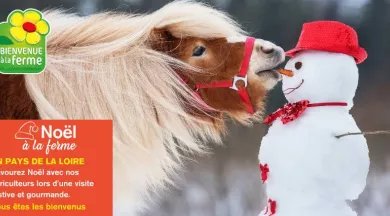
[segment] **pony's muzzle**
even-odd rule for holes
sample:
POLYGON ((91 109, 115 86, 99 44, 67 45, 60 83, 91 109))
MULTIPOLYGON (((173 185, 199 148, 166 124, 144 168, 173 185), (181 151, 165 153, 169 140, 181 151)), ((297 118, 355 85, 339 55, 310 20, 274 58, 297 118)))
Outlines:
POLYGON ((263 56, 269 58, 276 58, 281 61, 284 61, 285 55, 284 50, 280 47, 271 42, 265 40, 259 39, 257 39, 256 42, 255 47, 256 45, 256 52, 260 53, 263 56))

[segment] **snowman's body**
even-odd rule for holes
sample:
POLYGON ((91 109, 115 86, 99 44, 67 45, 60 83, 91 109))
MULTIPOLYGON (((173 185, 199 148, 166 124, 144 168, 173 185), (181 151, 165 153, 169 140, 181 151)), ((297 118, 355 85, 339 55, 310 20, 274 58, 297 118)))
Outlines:
MULTIPOLYGON (((307 108, 302 115, 293 121, 283 124, 278 118, 271 126, 266 136, 262 139, 259 156, 260 164, 269 166, 268 177, 266 183, 267 196, 276 202, 277 206, 274 216, 353 216, 357 214, 346 204, 346 200, 356 200, 365 187, 369 166, 368 148, 364 136, 348 136, 338 139, 334 136, 350 132, 361 132, 349 112, 358 81, 357 67, 352 57, 342 54, 338 54, 316 51, 306 51, 290 60, 286 68, 294 71, 294 77, 283 77, 283 90, 296 88, 293 92, 285 91, 286 97, 291 104, 301 100, 308 100, 312 103, 333 102, 346 102, 349 106, 324 106, 307 108), (302 64, 299 70, 294 68, 298 61, 302 64), (305 80, 300 87, 301 80, 305 80)), ((268 207, 259 215, 271 215, 268 207)))

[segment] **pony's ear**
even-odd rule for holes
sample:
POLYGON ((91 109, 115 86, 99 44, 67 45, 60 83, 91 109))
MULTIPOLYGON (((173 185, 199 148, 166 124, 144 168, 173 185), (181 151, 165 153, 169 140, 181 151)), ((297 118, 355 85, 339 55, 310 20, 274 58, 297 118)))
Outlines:
POLYGON ((154 28, 152 34, 152 42, 151 44, 153 49, 156 50, 164 52, 168 52, 172 50, 174 46, 175 43, 178 39, 171 34, 167 29, 161 28, 154 28))

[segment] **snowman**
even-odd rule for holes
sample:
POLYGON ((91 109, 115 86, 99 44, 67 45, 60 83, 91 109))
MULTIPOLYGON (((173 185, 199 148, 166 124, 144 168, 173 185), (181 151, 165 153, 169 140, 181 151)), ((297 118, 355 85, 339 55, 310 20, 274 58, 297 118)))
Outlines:
POLYGON ((346 201, 357 199, 365 187, 369 166, 369 160, 368 149, 365 137, 361 135, 338 138, 335 136, 351 132, 361 132, 349 112, 353 105, 353 100, 358 83, 358 71, 357 64, 362 62, 368 57, 366 51, 358 45, 358 38, 354 29, 342 23, 333 21, 318 21, 304 24, 303 29, 296 48, 285 54, 291 57, 284 69, 281 70, 284 94, 289 103, 267 117, 264 122, 271 126, 266 136, 262 139, 259 156, 262 182, 266 185, 268 201, 267 205, 260 215, 289 216, 356 216, 355 212, 350 208, 346 201))

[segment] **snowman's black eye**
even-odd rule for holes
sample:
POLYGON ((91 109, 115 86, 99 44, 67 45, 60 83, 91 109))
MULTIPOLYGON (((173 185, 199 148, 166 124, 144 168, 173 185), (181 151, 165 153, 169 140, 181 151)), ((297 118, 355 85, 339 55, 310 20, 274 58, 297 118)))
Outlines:
POLYGON ((295 65, 295 67, 297 70, 301 69, 302 65, 303 65, 302 62, 296 62, 295 65))

